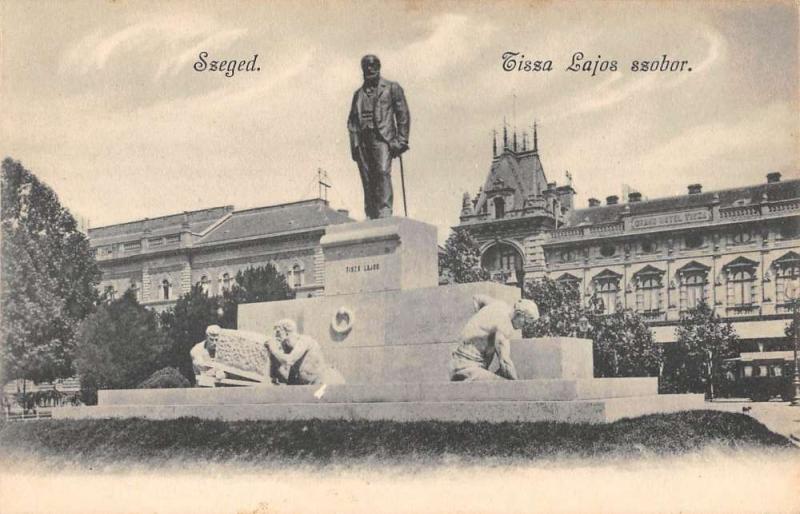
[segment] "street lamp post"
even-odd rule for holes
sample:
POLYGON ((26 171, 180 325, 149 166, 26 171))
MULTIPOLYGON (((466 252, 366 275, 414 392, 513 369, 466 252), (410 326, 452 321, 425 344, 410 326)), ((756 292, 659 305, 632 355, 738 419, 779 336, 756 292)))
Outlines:
POLYGON ((792 406, 800 406, 800 361, 798 361, 798 354, 800 343, 800 316, 798 316, 800 309, 800 279, 795 279, 787 283, 785 291, 787 298, 791 299, 793 312, 794 328, 794 374, 792 383, 793 385, 793 397, 791 403, 792 406))

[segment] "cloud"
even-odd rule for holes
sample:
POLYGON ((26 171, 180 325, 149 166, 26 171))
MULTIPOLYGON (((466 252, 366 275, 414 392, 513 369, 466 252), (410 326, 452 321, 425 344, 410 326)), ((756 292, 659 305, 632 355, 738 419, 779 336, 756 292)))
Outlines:
POLYGON ((243 29, 231 29, 212 34, 186 50, 175 57, 171 54, 164 57, 158 66, 154 80, 157 80, 166 74, 175 76, 178 73, 189 63, 197 59, 198 54, 202 51, 210 49, 223 50, 228 48, 243 37, 248 32, 243 29))
POLYGON ((139 21, 120 28, 99 29, 84 37, 67 49, 62 56, 59 66, 59 73, 66 74, 85 75, 95 71, 104 70, 112 60, 125 57, 140 58, 149 52, 159 58, 155 73, 157 79, 167 74, 173 74, 203 48, 225 49, 229 47, 246 34, 247 30, 221 27, 214 19, 203 16, 165 16, 139 21))

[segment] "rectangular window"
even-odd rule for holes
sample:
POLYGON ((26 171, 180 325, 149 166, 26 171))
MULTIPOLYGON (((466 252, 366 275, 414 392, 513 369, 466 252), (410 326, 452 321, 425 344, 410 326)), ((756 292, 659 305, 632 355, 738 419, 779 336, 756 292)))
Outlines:
POLYGON ((598 297, 603 301, 603 312, 607 314, 615 313, 616 309, 618 290, 618 280, 604 279, 597 284, 597 291, 598 297))
POLYGON ((637 293, 637 308, 640 312, 651 313, 660 312, 660 306, 661 282, 659 277, 655 276, 646 276, 640 279, 639 285, 639 289, 637 293))
POLYGON ((682 278, 681 293, 681 310, 688 310, 694 308, 702 302, 705 298, 705 288, 706 276, 704 272, 693 272, 689 274, 685 274, 682 278))

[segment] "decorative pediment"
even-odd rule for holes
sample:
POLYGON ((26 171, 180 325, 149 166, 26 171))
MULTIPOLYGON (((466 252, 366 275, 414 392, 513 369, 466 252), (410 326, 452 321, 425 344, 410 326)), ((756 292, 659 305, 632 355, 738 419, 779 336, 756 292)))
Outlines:
POLYGON ((647 265, 633 274, 634 278, 649 276, 662 276, 665 272, 651 265, 647 265))
POLYGON ((729 263, 723 266, 723 269, 747 268, 750 269, 754 268, 758 266, 757 262, 746 258, 742 256, 740 256, 729 263))
POLYGON ((579 282, 580 280, 579 278, 569 273, 564 273, 555 280, 558 282, 579 282))
POLYGON ((682 267, 678 269, 678 273, 703 272, 708 272, 710 269, 710 267, 696 261, 691 261, 682 267))
POLYGON ((800 255, 794 251, 790 251, 785 254, 777 259, 773 261, 773 266, 777 266, 794 265, 800 264, 800 255))
POLYGON ((611 279, 618 280, 623 276, 620 274, 612 271, 607 268, 593 277, 593 281, 602 280, 606 280, 611 279))

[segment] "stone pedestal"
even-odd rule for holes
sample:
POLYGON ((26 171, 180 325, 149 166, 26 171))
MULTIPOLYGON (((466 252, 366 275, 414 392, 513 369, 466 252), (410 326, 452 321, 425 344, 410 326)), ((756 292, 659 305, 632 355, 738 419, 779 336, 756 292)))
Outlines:
POLYGON ((512 304, 520 297, 519 289, 491 282, 475 283, 407 290, 335 295, 285 301, 239 305, 238 324, 240 329, 261 333, 271 333, 273 322, 287 317, 296 321, 301 332, 310 336, 319 342, 327 359, 342 373, 350 384, 414 383, 448 381, 450 354, 460 340, 463 327, 474 312, 472 297, 477 294, 487 295, 512 304), (348 331, 336 332, 334 325, 336 315, 343 310, 351 317, 351 326, 348 331))
POLYGON ((236 389, 229 388, 164 390, 100 391, 98 407, 55 409, 53 417, 143 417, 162 419, 191 416, 213 419, 365 419, 469 421, 536 421, 605 422, 629 416, 703 407, 703 395, 657 395, 657 378, 593 379, 592 341, 565 338, 512 339, 511 352, 520 380, 461 383, 449 382, 450 355, 461 340, 463 327, 474 313, 473 296, 482 293, 512 305, 521 295, 518 288, 487 282, 438 287, 436 228, 404 217, 330 226, 321 241, 325 262, 325 295, 321 297, 240 305, 238 315, 239 329, 269 335, 275 322, 286 317, 296 321, 300 331, 318 341, 328 361, 342 373, 348 384, 325 386, 258 386, 236 389))
POLYGON ((438 257, 437 232, 434 226, 408 218, 392 217, 383 219, 329 226, 321 241, 325 262, 325 296, 433 287, 438 285, 438 257))

